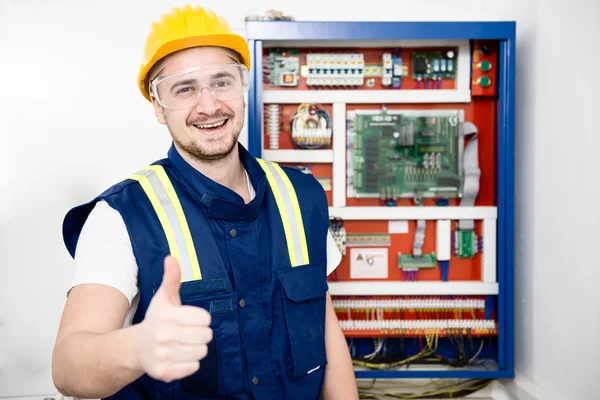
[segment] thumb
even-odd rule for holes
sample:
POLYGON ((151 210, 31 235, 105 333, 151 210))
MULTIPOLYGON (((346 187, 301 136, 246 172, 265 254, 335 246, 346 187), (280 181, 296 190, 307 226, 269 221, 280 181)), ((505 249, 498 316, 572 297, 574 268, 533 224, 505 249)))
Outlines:
POLYGON ((168 303, 175 305, 181 305, 181 301, 179 292, 181 283, 181 273, 179 263, 175 257, 171 256, 167 256, 164 261, 164 271, 162 283, 156 294, 167 300, 168 303))

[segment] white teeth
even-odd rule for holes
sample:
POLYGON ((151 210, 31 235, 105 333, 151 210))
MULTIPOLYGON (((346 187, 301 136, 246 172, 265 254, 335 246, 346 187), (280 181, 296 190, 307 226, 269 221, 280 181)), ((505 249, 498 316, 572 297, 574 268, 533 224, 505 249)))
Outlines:
POLYGON ((222 126, 223 125, 226 123, 226 120, 222 120, 222 121, 212 124, 204 125, 193 125, 201 129, 205 129, 222 126))

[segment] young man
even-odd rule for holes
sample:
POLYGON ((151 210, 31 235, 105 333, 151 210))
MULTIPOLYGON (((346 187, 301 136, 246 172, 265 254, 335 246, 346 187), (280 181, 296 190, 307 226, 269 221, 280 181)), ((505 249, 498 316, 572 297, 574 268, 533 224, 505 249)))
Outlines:
POLYGON ((327 290, 326 276, 339 262, 340 256, 328 232, 328 208, 323 189, 312 176, 253 158, 237 141, 244 122, 245 94, 248 87, 249 51, 243 38, 231 32, 227 22, 200 7, 175 9, 154 25, 148 40, 138 82, 142 93, 153 105, 158 122, 167 126, 174 141, 168 157, 138 171, 89 202, 69 211, 63 225, 64 241, 78 268, 68 297, 53 354, 53 380, 64 395, 89 398, 152 399, 198 398, 257 399, 358 399, 351 359, 327 290))

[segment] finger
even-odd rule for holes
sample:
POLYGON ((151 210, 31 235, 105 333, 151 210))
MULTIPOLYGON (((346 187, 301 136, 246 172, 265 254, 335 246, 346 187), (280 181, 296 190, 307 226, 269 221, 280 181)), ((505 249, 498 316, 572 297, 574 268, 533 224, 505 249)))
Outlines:
POLYGON ((164 321, 174 323, 181 326, 196 327, 206 327, 210 326, 212 319, 210 313, 204 309, 196 306, 182 306, 170 308, 168 312, 164 314, 164 321))
POLYGON ((168 383, 172 381, 182 379, 191 375, 198 371, 200 367, 200 362, 196 360, 197 361, 192 361, 177 363, 169 366, 167 370, 157 378, 168 383))
POLYGON ((164 268, 163 279, 160 286, 155 295, 155 297, 163 298, 169 303, 173 305, 181 305, 181 301, 179 292, 181 283, 181 273, 179 264, 176 258, 171 256, 167 256, 164 261, 164 268))
POLYGON ((174 363, 177 363, 193 361, 198 361, 206 357, 208 350, 207 345, 186 345, 172 344, 157 347, 155 355, 158 360, 174 363))
POLYGON ((182 345, 194 345, 207 344, 213 340, 213 330, 209 327, 190 327, 172 326, 168 329, 164 329, 160 332, 157 333, 157 342, 160 344, 165 344, 174 343, 182 345))

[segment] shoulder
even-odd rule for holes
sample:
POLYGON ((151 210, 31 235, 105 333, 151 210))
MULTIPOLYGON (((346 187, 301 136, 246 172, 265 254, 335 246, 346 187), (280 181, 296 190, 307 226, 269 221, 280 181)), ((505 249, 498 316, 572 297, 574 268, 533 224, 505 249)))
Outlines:
POLYGON ((281 167, 289 178, 292 185, 297 196, 299 204, 303 214, 309 216, 319 225, 324 229, 329 227, 329 207, 327 196, 322 185, 313 175, 291 167, 281 166, 281 167))
MULTIPOLYGON (((74 257, 76 245, 83 226, 96 206, 98 202, 105 201, 113 206, 116 199, 124 198, 128 198, 127 194, 130 189, 139 187, 138 181, 131 178, 137 173, 135 171, 123 179, 105 190, 90 201, 76 206, 70 209, 66 214, 63 220, 62 229, 64 243, 72 257, 74 257)), ((98 213, 104 214, 108 213, 114 216, 118 211, 109 207, 108 209, 103 205, 98 208, 98 213)), ((149 165, 166 165, 165 160, 159 160, 149 165)))
POLYGON ((95 205, 93 209, 90 213, 87 223, 90 224, 92 221, 98 225, 107 227, 111 226, 118 227, 125 227, 124 221, 119 212, 108 204, 105 200, 99 200, 95 205))
POLYGON ((312 174, 304 172, 298 169, 286 166, 281 166, 280 164, 281 169, 286 173, 294 187, 297 191, 300 190, 301 192, 306 191, 312 196, 321 196, 325 197, 325 193, 323 187, 319 182, 312 174))
POLYGON ((138 270, 130 239, 124 222, 119 212, 103 201, 98 201, 93 208, 82 228, 75 254, 75 273, 71 287, 81 284, 91 283, 108 285, 123 293, 131 306, 134 296, 138 293, 137 282, 138 270))

